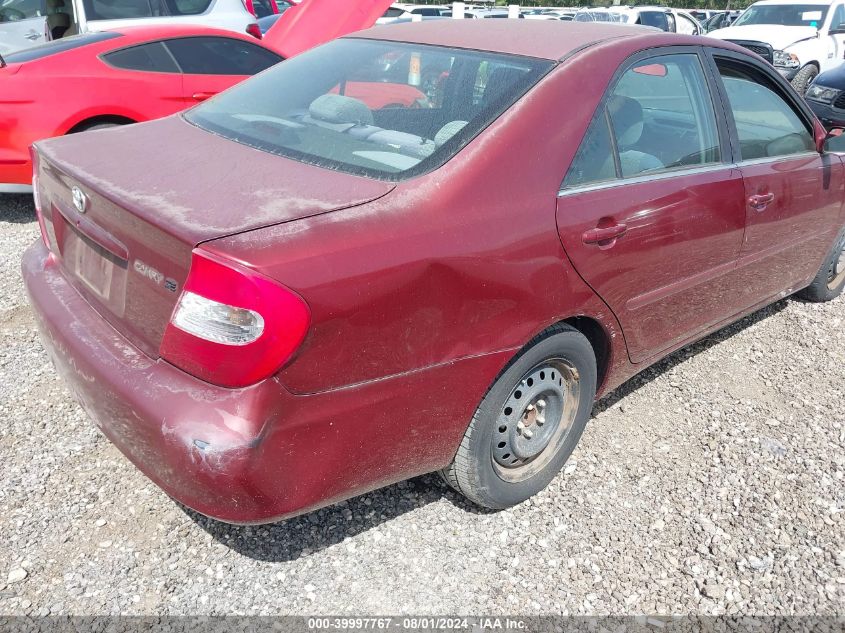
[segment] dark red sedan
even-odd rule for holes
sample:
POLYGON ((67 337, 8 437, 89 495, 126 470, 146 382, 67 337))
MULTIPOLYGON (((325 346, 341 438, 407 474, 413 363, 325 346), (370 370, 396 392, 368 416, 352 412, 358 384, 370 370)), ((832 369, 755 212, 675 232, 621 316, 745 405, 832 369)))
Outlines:
POLYGON ((667 354, 773 301, 796 292, 813 302, 834 298, 845 286, 843 164, 825 131, 789 85, 760 58, 726 42, 610 25, 512 20, 443 21, 377 28, 329 43, 286 62, 181 115, 149 123, 36 144, 37 208, 44 238, 26 252, 23 271, 45 344, 57 367, 97 425, 137 466, 176 499, 204 514, 229 522, 266 522, 300 513, 403 479, 438 469, 453 487, 486 508, 510 507, 543 489, 572 454, 596 399, 667 354), (345 91, 356 82, 397 81, 423 91, 430 107, 371 108, 345 91))

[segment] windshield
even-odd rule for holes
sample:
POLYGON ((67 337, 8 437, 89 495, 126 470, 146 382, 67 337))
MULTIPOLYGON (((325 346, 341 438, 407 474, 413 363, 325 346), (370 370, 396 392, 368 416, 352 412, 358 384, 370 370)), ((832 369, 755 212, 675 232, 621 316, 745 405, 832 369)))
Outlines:
POLYGON ((805 5, 791 5, 772 4, 770 5, 755 5, 750 7, 734 22, 732 26, 753 25, 811 26, 819 29, 824 21, 828 6, 811 4, 805 5))
POLYGON ((445 162, 524 93, 553 65, 550 61, 421 45, 341 38, 278 65, 186 113, 187 120, 204 129, 261 150, 337 170, 391 180, 395 180, 433 169, 445 162))

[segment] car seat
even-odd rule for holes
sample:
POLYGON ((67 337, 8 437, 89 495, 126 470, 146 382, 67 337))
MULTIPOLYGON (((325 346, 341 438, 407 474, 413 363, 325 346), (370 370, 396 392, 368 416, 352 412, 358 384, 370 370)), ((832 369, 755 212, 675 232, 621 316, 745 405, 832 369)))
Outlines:
POLYGON ((620 164, 623 177, 628 177, 645 172, 663 168, 664 164, 656 156, 634 149, 642 136, 644 128, 643 110, 641 104, 633 98, 618 95, 612 97, 608 102, 608 108, 620 157, 620 164))
POLYGON ((64 0, 47 0, 47 7, 48 13, 46 22, 48 31, 52 40, 60 39, 66 34, 71 24, 71 19, 69 14, 64 12, 65 4, 64 0))

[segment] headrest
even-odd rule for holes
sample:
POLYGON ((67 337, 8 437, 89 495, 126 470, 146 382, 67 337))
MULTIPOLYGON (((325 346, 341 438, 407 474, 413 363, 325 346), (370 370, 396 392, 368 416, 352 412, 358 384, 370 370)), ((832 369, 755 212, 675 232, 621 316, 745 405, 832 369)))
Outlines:
POLYGON ((309 115, 316 120, 334 124, 372 125, 373 121, 372 111, 361 101, 347 96, 332 94, 325 94, 314 100, 309 107, 309 115))
POLYGON ((628 97, 616 95, 608 101, 608 107, 618 146, 622 150, 632 147, 640 140, 644 126, 642 105, 636 100, 628 97))

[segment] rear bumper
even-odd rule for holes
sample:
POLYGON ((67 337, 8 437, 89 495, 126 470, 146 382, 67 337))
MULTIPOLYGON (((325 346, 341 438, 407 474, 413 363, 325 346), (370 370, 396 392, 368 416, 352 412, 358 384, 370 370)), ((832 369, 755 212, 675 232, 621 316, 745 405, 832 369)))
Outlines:
POLYGON ((175 499, 205 515, 232 523, 259 523, 281 519, 445 466, 451 459, 482 394, 512 353, 500 352, 321 394, 294 396, 272 378, 249 388, 233 390, 213 386, 189 375, 162 360, 153 360, 132 346, 91 308, 66 280, 57 264, 39 239, 23 256, 23 274, 42 340, 60 375, 98 427, 136 466, 175 499))
POLYGON ((807 99, 807 103, 822 123, 826 128, 839 127, 845 127, 845 110, 840 110, 835 108, 831 105, 807 99))

